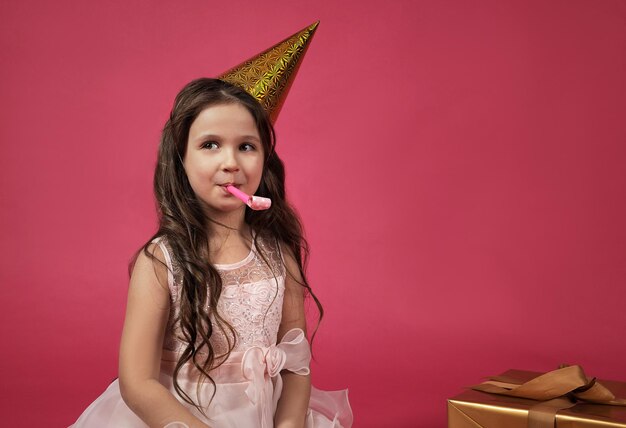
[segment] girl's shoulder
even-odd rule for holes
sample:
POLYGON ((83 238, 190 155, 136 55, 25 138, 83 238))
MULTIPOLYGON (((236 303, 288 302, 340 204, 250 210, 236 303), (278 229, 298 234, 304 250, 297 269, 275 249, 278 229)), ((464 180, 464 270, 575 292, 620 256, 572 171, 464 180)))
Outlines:
POLYGON ((165 236, 158 236, 152 240, 148 247, 148 251, 157 257, 169 267, 171 267, 172 261, 172 254, 173 252, 169 243, 165 236))
POLYGON ((167 280, 168 286, 172 291, 175 287, 175 281, 180 275, 176 274, 179 272, 178 264, 173 256, 173 251, 166 237, 162 235, 154 238, 147 247, 149 252, 153 255, 156 260, 156 262, 165 267, 167 271, 167 280))

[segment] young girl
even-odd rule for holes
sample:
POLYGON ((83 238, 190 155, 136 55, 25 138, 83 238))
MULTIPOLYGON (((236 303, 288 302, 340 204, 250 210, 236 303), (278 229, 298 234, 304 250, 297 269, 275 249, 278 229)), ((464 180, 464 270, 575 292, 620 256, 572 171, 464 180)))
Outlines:
POLYGON ((306 247, 299 219, 285 198, 285 177, 283 163, 274 150, 274 132, 267 113, 255 98, 240 88, 220 80, 204 78, 190 82, 177 96, 170 117, 163 130, 154 181, 160 223, 157 233, 140 249, 132 268, 119 360, 119 377, 81 416, 72 427, 191 427, 350 427, 352 419, 346 391, 324 392, 311 387, 309 371, 310 351, 306 336, 304 301, 306 293, 315 299, 304 274, 306 247), (246 193, 272 199, 270 210, 252 211, 225 188, 231 185, 246 193))

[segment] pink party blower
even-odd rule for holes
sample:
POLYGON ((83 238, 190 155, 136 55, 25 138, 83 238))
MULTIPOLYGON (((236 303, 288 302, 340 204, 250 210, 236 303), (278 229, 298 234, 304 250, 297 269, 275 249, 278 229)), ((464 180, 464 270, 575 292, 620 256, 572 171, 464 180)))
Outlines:
POLYGON ((225 186, 230 193, 236 197, 241 200, 253 210, 265 210, 271 208, 271 199, 257 196, 250 196, 240 190, 232 185, 225 186))

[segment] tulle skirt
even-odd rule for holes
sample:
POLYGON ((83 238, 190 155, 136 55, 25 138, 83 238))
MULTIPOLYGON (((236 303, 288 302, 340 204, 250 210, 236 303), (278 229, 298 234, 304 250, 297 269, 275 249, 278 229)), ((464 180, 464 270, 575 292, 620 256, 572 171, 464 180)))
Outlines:
MULTIPOLYGON (((213 428, 273 428, 273 416, 280 393, 279 374, 270 374, 264 365, 255 365, 254 359, 242 352, 233 352, 226 363, 210 372, 216 383, 215 388, 210 382, 206 381, 198 385, 198 373, 191 365, 187 365, 179 372, 178 379, 179 386, 195 401, 203 408, 205 415, 193 406, 187 403, 175 392, 172 376, 177 355, 165 353, 161 368, 160 381, 195 416, 213 428)), ((146 424, 133 413, 121 397, 118 380, 115 380, 84 412, 70 428, 147 428, 146 424)), ((312 387, 309 407, 306 418, 306 428, 351 428, 353 417, 349 403, 347 390, 333 391, 322 391, 312 387)), ((184 428, 185 424, 171 423, 166 428, 184 428)))

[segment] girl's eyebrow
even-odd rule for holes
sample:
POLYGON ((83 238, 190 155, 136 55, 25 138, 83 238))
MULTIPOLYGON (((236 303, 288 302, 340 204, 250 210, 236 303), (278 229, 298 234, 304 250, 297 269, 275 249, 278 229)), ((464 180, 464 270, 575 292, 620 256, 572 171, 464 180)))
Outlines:
POLYGON ((194 139, 199 140, 204 140, 213 139, 217 139, 219 140, 221 138, 217 135, 213 134, 201 134, 194 139))

